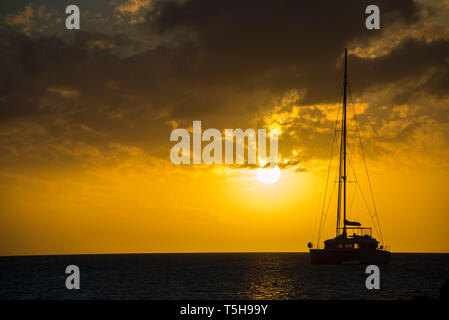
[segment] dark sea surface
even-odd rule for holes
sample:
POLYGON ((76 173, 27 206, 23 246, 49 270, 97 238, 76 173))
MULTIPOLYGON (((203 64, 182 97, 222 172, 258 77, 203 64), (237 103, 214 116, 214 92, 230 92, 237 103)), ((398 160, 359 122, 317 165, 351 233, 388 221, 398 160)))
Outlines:
POLYGON ((424 296, 438 298, 440 288, 449 277, 449 254, 393 254, 391 265, 380 266, 380 290, 366 290, 365 285, 365 266, 357 265, 311 265, 307 253, 209 253, 205 254, 136 254, 0 257, 0 299, 408 299, 424 296), (65 268, 72 263, 80 268, 80 290, 67 290, 65 286, 66 275, 65 268))

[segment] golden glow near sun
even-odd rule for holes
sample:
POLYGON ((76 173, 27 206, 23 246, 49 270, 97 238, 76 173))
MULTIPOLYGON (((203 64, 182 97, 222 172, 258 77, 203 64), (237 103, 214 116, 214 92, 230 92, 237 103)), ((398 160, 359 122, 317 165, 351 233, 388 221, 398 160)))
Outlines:
POLYGON ((267 184, 272 184, 278 181, 281 175, 281 172, 278 166, 274 168, 261 168, 256 170, 256 173, 257 177, 262 183, 267 184))

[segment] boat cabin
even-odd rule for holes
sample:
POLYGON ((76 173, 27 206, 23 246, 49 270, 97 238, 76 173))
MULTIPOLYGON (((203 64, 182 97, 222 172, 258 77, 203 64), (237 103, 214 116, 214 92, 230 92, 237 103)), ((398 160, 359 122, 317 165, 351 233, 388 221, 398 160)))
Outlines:
POLYGON ((346 233, 342 233, 335 237, 335 238, 324 241, 325 249, 357 249, 362 248, 377 249, 379 242, 371 236, 371 228, 366 228, 360 227, 352 228, 346 227, 346 233))

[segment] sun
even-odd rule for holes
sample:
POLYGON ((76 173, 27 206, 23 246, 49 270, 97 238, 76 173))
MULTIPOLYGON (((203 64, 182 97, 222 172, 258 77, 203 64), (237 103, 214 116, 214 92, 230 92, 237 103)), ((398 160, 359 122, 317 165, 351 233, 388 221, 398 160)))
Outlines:
POLYGON ((281 175, 281 172, 278 166, 274 167, 276 168, 261 168, 256 170, 256 173, 257 177, 262 183, 267 184, 272 184, 278 181, 281 175))

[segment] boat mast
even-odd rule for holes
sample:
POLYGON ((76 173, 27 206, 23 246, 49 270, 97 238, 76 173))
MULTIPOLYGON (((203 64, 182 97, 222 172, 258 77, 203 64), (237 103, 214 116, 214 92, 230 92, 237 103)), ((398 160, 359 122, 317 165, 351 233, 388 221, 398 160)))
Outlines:
POLYGON ((337 214, 337 222, 336 235, 340 236, 341 214, 343 208, 343 231, 342 235, 346 236, 346 170, 346 136, 347 132, 346 125, 346 113, 347 105, 346 107, 347 83, 347 50, 345 47, 344 70, 344 77, 343 100, 343 110, 341 136, 340 150, 339 165, 338 193, 337 214))
POLYGON ((346 108, 347 82, 347 48, 345 48, 344 74, 343 109, 343 122, 342 141, 343 147, 342 145, 343 151, 343 174, 342 178, 343 182, 343 235, 346 236, 346 184, 347 180, 346 167, 346 137, 347 133, 346 122, 346 112, 347 106, 346 108))

